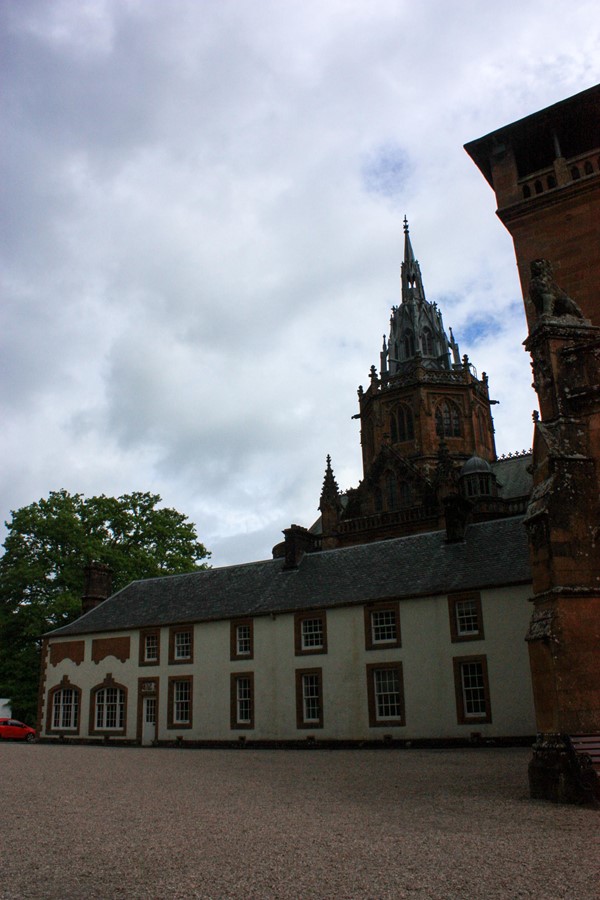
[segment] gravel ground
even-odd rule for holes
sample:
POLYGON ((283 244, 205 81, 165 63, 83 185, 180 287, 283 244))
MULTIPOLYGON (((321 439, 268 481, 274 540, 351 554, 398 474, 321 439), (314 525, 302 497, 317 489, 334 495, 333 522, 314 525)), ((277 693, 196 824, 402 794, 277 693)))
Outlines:
POLYGON ((528 800, 526 776, 527 749, 292 751, 146 749, 4 744, 0 748, 2 799, 0 815, 0 898, 225 898, 441 898, 515 898, 599 900, 599 812, 528 800))

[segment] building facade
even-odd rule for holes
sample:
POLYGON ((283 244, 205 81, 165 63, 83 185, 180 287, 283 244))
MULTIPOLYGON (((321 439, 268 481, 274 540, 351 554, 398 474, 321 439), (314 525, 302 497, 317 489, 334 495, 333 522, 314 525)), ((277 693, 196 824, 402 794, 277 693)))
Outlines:
POLYGON ((356 489, 340 493, 328 458, 320 502, 321 518, 311 529, 292 524, 268 561, 134 583, 108 599, 106 566, 88 567, 82 618, 48 636, 44 646, 39 729, 45 739, 202 744, 245 741, 261 743, 312 742, 525 740, 533 734, 533 705, 524 637, 529 616, 531 576, 523 518, 531 486, 528 453, 497 460, 486 375, 480 378, 444 327, 440 310, 427 300, 406 222, 401 305, 392 309, 389 341, 384 340, 380 374, 372 367, 369 390, 358 389, 364 477, 356 489))
POLYGON ((327 551, 304 553, 294 541, 293 528, 288 532, 288 557, 134 583, 47 638, 44 647, 40 733, 46 739, 206 745, 216 742, 257 743, 401 741, 492 741, 525 739, 533 733, 533 705, 523 638, 529 615, 530 573, 522 518, 468 525, 463 541, 449 541, 441 531, 327 551))

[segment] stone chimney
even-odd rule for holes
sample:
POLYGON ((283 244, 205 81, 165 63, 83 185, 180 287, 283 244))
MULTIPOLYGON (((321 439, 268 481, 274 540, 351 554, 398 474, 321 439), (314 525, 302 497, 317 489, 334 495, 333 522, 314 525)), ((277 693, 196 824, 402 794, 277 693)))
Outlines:
POLYGON ((314 549, 314 537, 306 528, 292 523, 290 527, 284 530, 285 542, 285 559, 284 570, 297 569, 300 562, 305 553, 310 552, 314 549))
POLYGON ((96 561, 92 561, 85 566, 84 573, 85 577, 84 586, 84 590, 82 598, 82 614, 86 613, 100 605, 105 600, 111 595, 112 577, 113 573, 108 565, 96 561))
POLYGON ((472 507, 471 503, 459 494, 450 494, 443 499, 447 542, 459 542, 464 540, 467 525, 469 524, 472 507))

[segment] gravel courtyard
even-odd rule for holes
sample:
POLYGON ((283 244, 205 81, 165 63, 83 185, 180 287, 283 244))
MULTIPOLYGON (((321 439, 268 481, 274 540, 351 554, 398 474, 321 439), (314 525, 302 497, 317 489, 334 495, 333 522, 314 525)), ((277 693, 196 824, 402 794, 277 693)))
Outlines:
POLYGON ((145 749, 4 744, 0 748, 2 795, 0 818, 0 898, 269 898, 515 898, 599 900, 600 816, 595 810, 529 801, 526 792, 527 749, 293 751, 145 749))

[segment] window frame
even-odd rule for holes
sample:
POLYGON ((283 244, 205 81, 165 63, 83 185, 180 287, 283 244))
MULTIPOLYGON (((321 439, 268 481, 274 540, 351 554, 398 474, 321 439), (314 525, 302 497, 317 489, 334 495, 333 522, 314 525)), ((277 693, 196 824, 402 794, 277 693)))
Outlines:
POLYGON ((161 649, 160 644, 160 628, 150 628, 146 629, 141 629, 139 635, 139 666, 155 666, 160 665, 160 653, 161 649), (157 655, 155 659, 150 659, 146 658, 146 637, 156 637, 157 641, 157 655))
POLYGON ((370 663, 366 664, 366 672, 368 705, 369 727, 404 727, 406 723, 406 712, 404 691, 403 668, 402 661, 370 663), (398 678, 398 689, 400 713, 399 717, 385 718, 379 718, 377 712, 376 671, 396 671, 398 678))
POLYGON ((398 600, 393 601, 381 601, 368 604, 364 606, 365 649, 369 651, 401 647, 400 605, 398 600), (382 641, 375 641, 373 635, 373 613, 393 611, 395 615, 396 637, 393 639, 382 641))
POLYGON ((254 620, 251 618, 233 619, 230 624, 230 660, 250 660, 254 658, 254 620), (238 649, 239 645, 237 629, 240 627, 249 627, 249 636, 250 648, 249 652, 240 653, 238 649))
POLYGON ((230 726, 232 730, 251 730, 255 728, 254 721, 255 712, 254 693, 254 672, 250 671, 244 672, 233 672, 230 676, 230 726), (240 719, 239 714, 239 705, 240 699, 238 695, 238 689, 239 683, 243 680, 249 681, 249 693, 250 717, 248 720, 240 719))
POLYGON ((322 668, 308 668, 298 669, 295 671, 296 691, 296 727, 299 729, 322 729, 324 720, 323 697, 323 683, 322 668), (318 717, 313 719, 309 719, 305 717, 305 702, 304 679, 308 677, 316 677, 318 689, 319 713, 318 717))
POLYGON ((487 655, 474 655, 470 656, 453 657, 453 666, 457 716, 458 725, 470 725, 488 723, 492 722, 492 715, 487 662, 487 655), (463 667, 470 664, 481 664, 482 686, 484 694, 485 713, 468 714, 466 710, 463 675, 463 667))
POLYGON ((48 691, 46 717, 46 731, 48 734, 73 735, 75 736, 80 734, 81 721, 82 691, 78 686, 71 683, 65 674, 60 682, 48 691), (76 723, 69 726, 62 725, 58 726, 54 726, 54 699, 57 694, 61 693, 66 690, 73 691, 73 699, 75 699, 76 723))
POLYGON ((452 643, 484 640, 485 638, 482 610, 481 594, 478 592, 464 592, 452 595, 448 595, 448 602, 449 618, 451 639, 452 643), (460 633, 458 623, 457 608, 459 604, 465 602, 475 602, 478 625, 478 631, 460 633))
POLYGON ((168 677, 167 730, 174 730, 191 729, 193 726, 193 675, 182 676, 182 674, 168 677), (175 721, 174 717, 176 704, 176 684, 186 683, 189 687, 189 696, 187 701, 189 705, 189 719, 184 721, 175 721))
POLYGON ((128 690, 126 686, 120 683, 115 682, 111 674, 108 674, 102 683, 98 684, 91 688, 90 693, 89 726, 89 735, 116 736, 125 736, 127 729, 128 697, 128 690), (122 725, 113 726, 97 725, 97 699, 99 692, 114 689, 122 692, 123 697, 122 702, 122 725))
POLYGON ((455 400, 448 398, 443 398, 436 405, 434 413, 435 430, 438 437, 454 439, 460 439, 463 435, 463 414, 459 405, 455 400))
POLYGON ((294 621, 294 643, 296 656, 307 656, 327 653, 327 615, 325 610, 306 610, 295 614, 294 621), (318 646, 304 646, 304 623, 313 620, 321 620, 322 644, 318 646))
POLYGON ((169 631, 169 665, 180 665, 193 664, 194 660, 194 625, 183 625, 181 626, 172 626, 169 631), (176 657, 177 634, 190 633, 190 655, 186 657, 176 657))

